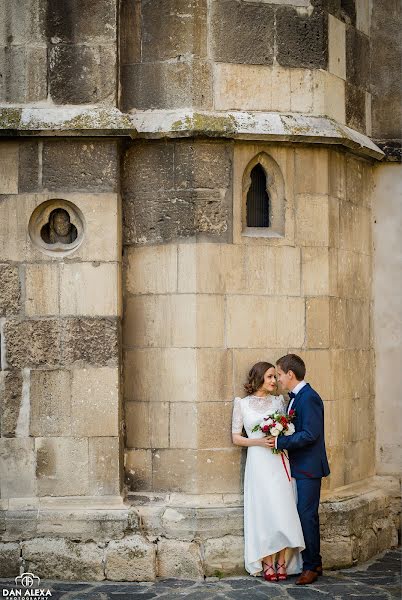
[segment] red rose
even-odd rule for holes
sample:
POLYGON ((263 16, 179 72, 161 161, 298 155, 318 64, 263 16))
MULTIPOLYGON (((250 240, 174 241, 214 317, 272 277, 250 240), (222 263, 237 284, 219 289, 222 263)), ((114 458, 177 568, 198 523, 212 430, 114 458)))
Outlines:
POLYGON ((292 416, 295 414, 295 410, 293 409, 292 408, 289 412, 289 415, 292 416))
POLYGON ((269 431, 269 427, 268 425, 264 425, 262 428, 262 431, 265 433, 269 431))

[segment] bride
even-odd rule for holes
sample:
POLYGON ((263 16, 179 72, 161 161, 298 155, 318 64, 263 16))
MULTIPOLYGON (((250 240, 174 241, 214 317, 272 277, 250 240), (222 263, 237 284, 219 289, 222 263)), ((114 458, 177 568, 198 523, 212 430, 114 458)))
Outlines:
POLYGON ((244 387, 248 394, 245 398, 236 397, 234 401, 232 424, 232 438, 234 445, 248 447, 244 481, 244 526, 245 548, 245 568, 252 576, 263 572, 263 577, 268 581, 285 580, 288 574, 296 574, 302 572, 302 561, 301 552, 305 547, 304 539, 297 509, 296 488, 294 480, 290 478, 290 469, 287 455, 274 454, 268 446, 267 439, 261 431, 252 432, 253 427, 261 422, 262 417, 276 410, 286 414, 286 403, 282 396, 273 396, 277 386, 274 366, 267 362, 259 362, 252 367, 248 376, 248 382, 244 387), (243 426, 247 434, 247 438, 242 435, 243 426), (276 554, 276 566, 273 560, 276 554))

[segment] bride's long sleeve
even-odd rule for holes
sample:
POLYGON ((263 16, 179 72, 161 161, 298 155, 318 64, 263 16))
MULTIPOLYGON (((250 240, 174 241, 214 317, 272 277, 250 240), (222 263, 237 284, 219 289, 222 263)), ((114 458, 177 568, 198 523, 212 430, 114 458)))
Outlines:
POLYGON ((233 410, 232 417, 232 433, 236 433, 241 434, 243 427, 243 417, 241 409, 241 398, 237 396, 234 400, 233 410))

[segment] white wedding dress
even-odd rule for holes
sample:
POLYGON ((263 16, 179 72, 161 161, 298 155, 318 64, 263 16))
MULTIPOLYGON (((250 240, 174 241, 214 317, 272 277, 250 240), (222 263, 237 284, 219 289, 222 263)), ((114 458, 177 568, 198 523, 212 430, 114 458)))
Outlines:
MULTIPOLYGON (((274 454, 271 449, 260 446, 249 446, 247 450, 247 458, 244 479, 244 527, 245 549, 245 569, 252 575, 256 575, 262 571, 262 558, 276 553, 286 547, 286 562, 288 575, 302 572, 302 562, 301 552, 305 547, 303 534, 297 510, 297 492, 294 478, 289 481, 280 454, 274 454)), ((232 433, 241 433, 244 425, 248 438, 260 438, 265 435, 260 431, 252 432, 253 427, 261 422, 262 418, 275 409, 286 414, 286 404, 282 396, 268 396, 264 398, 249 396, 242 398, 235 398, 233 410, 232 433)), ((286 455, 284 459, 290 478, 290 466, 286 455)))

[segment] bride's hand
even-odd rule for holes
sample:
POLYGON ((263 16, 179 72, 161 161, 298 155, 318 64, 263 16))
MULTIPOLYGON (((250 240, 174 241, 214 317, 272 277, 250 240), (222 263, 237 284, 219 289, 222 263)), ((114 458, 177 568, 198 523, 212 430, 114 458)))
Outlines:
POLYGON ((270 438, 268 437, 264 437, 259 440, 259 445, 263 447, 269 448, 270 447, 269 442, 270 438))

